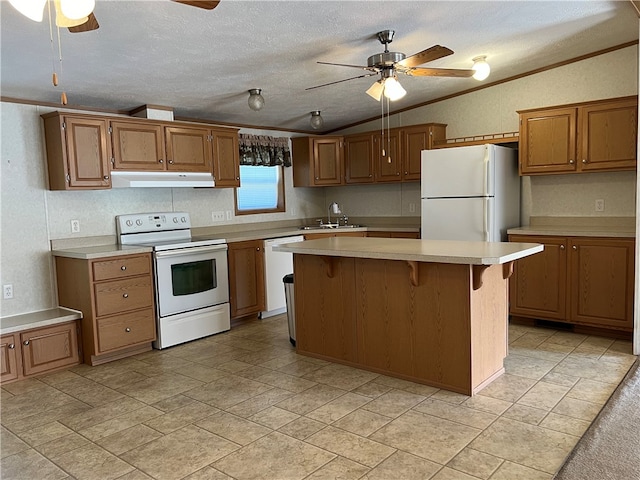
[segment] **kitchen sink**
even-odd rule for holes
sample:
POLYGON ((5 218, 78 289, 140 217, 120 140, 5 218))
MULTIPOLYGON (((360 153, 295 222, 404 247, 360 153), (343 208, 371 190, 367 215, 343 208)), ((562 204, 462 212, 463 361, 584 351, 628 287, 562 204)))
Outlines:
POLYGON ((362 225, 354 224, 341 225, 335 224, 318 224, 316 225, 308 225, 300 227, 301 230, 316 230, 339 229, 344 229, 359 228, 363 227, 362 225))

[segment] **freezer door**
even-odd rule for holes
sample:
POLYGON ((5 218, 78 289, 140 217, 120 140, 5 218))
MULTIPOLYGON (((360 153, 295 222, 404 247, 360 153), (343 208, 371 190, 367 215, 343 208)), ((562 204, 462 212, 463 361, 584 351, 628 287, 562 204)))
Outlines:
POLYGON ((495 163, 493 153, 494 145, 479 145, 475 146, 448 148, 422 151, 421 162, 421 198, 494 196, 495 163))
POLYGON ((493 216, 495 199, 491 197, 475 197, 468 198, 422 199, 422 218, 421 231, 422 239, 441 240, 487 241, 501 241, 496 235, 493 216))

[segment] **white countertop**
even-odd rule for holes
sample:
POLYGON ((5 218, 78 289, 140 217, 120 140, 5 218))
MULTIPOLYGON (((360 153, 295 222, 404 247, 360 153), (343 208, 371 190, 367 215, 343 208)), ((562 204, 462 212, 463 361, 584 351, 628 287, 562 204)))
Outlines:
POLYGON ((52 255, 56 256, 81 259, 85 259, 85 260, 134 254, 147 253, 152 252, 152 247, 136 246, 113 244, 103 245, 69 248, 52 250, 52 255))
POLYGON ((407 239, 396 239, 361 237, 332 237, 324 239, 319 239, 281 245, 274 247, 275 251, 289 252, 300 254, 380 259, 443 263, 482 265, 502 264, 543 251, 543 245, 534 243, 446 241, 407 239))
POLYGON ((75 310, 62 307, 58 307, 50 309, 7 317, 0 318, 0 333, 4 335, 24 330, 58 324, 82 318, 82 312, 75 310))
POLYGON ((597 237, 628 238, 635 238, 635 228, 626 228, 622 227, 608 228, 600 226, 567 226, 545 225, 528 226, 508 229, 507 233, 511 235, 530 235, 553 236, 597 237))

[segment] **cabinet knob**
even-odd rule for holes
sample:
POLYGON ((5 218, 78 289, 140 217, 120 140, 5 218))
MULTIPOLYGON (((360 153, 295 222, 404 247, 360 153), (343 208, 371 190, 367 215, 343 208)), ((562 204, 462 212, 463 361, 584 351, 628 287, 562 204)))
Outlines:
POLYGON ((11 349, 15 349, 15 344, 12 343, 8 345, 8 348, 11 349))
POLYGON ((561 249, 559 250, 565 250, 565 245, 563 244, 561 244, 559 248, 561 249))
POLYGON ((125 332, 129 333, 130 331, 131 333, 131 328, 127 327, 125 328, 125 332))
POLYGON ((103 178, 105 180, 107 180, 111 177, 109 175, 105 175, 103 178))
POLYGON ((315 180, 319 180, 319 177, 315 177, 315 180))
POLYGON ((575 251, 577 251, 577 246, 575 245, 571 247, 573 248, 572 249, 575 251))
POLYGON ((406 175, 408 175, 408 172, 406 171, 403 173, 406 175))
POLYGON ((128 293, 124 293, 122 296, 124 297, 122 298, 128 298, 129 294, 128 296, 128 293))
POLYGON ((23 343, 23 345, 27 346, 31 343, 30 342, 29 340, 25 340, 23 343))
POLYGON ((372 174, 370 174, 369 177, 372 177, 372 174))
POLYGON ((122 267, 121 265, 121 270, 124 271, 126 270, 126 266, 124 264, 122 267))
POLYGON ((582 161, 583 164, 586 164, 587 162, 586 158, 585 160, 584 158, 582 161))
POLYGON ((173 164, 175 162, 172 160, 168 160, 169 165, 170 164, 173 164))
POLYGON ((158 161, 160 164, 164 163, 164 160, 163 159, 159 159, 158 161))
POLYGON ((396 175, 399 176, 400 174, 400 172, 397 172, 396 175))
POLYGON ((260 251, 260 250, 259 246, 257 249, 256 247, 256 251, 260 251))
POLYGON ((237 175, 236 180, 240 180, 240 177, 238 176, 237 175))
POLYGON ((570 159, 569 162, 569 164, 574 164, 574 160, 572 159, 570 159))

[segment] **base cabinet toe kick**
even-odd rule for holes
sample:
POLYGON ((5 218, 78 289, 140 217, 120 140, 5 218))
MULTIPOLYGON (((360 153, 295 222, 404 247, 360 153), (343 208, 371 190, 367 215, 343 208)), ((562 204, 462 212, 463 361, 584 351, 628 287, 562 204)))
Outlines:
MULTIPOLYGON (((512 264, 520 255, 506 255, 490 259, 488 264, 448 263, 465 259, 442 256, 443 261, 421 261, 414 256, 407 260, 383 258, 385 253, 371 250, 383 249, 384 243, 362 245, 369 255, 348 256, 359 245, 356 241, 376 241, 385 239, 357 239, 347 244, 327 239, 301 243, 301 247, 286 247, 294 252, 295 315, 298 353, 357 367, 468 395, 475 394, 504 372, 504 359, 507 353, 508 303, 508 280, 513 271, 512 264), (316 250, 309 249, 311 242, 326 242, 316 250)), ((523 244, 521 257, 542 251, 540 245, 523 244)), ((413 243, 417 249, 424 249, 426 240, 400 240, 413 243)))

